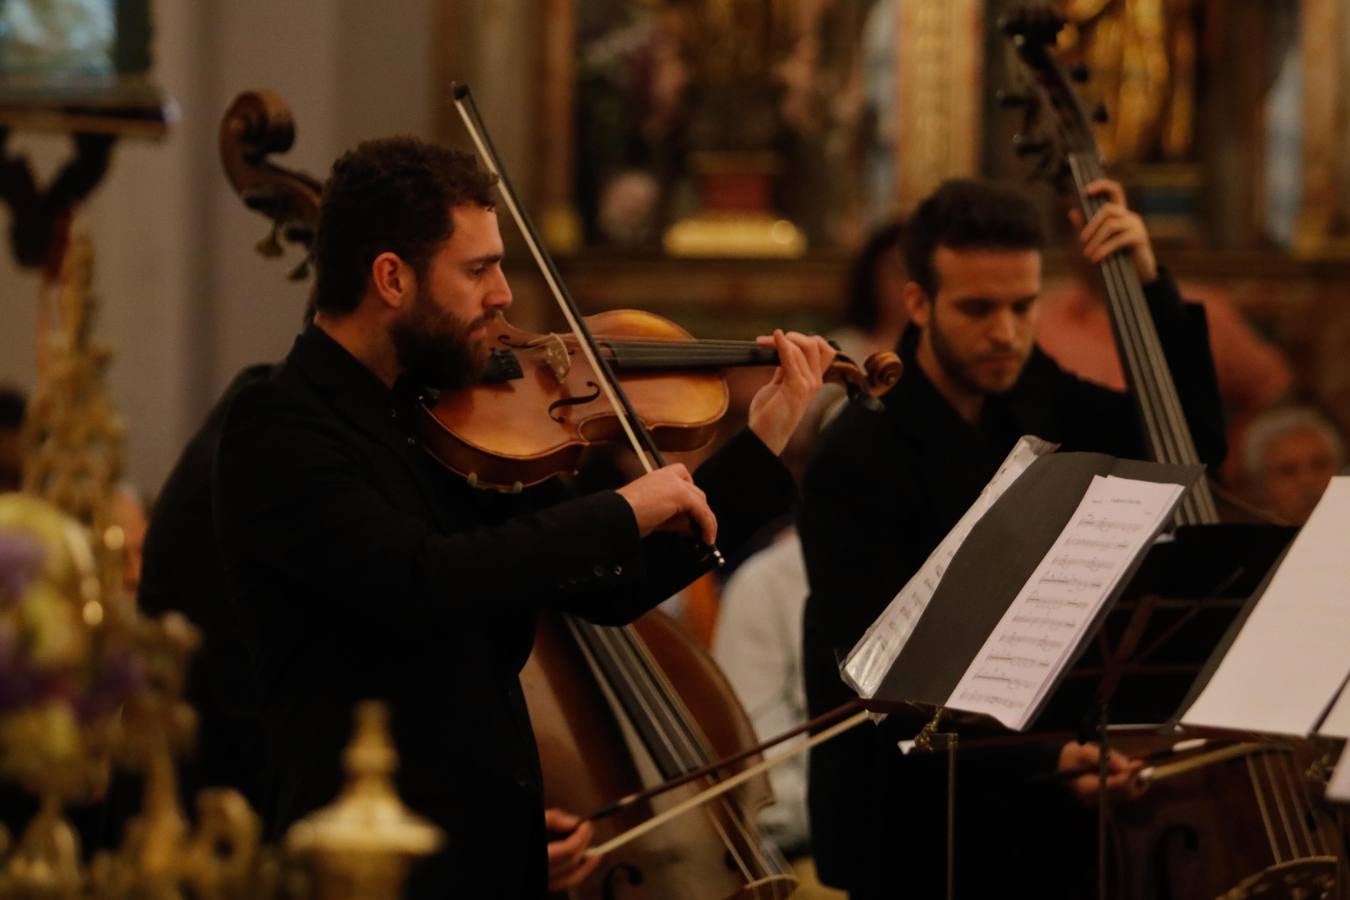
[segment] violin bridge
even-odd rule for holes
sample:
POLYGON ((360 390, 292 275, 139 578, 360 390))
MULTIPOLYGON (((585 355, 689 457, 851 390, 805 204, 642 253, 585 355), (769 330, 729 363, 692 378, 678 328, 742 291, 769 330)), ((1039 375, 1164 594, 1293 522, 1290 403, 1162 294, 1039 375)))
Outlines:
POLYGON ((559 383, 564 382, 571 369, 572 361, 566 345, 560 335, 553 333, 535 342, 531 347, 539 352, 559 383))

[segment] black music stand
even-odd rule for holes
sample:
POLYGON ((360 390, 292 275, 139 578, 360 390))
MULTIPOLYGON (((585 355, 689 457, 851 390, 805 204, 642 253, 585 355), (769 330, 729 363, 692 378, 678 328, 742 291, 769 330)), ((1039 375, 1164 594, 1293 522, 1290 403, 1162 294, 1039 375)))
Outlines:
MULTIPOLYGON (((1108 750, 1111 722, 1173 722, 1198 675, 1236 633, 1255 602, 1261 587, 1294 530, 1252 525, 1183 526, 1139 554, 1097 614, 1032 717, 1033 731, 1011 734, 990 717, 944 710, 945 702, 999 620, 1065 526, 1094 475, 1105 474, 1190 485, 1200 476, 1200 469, 1120 460, 1097 454, 1057 454, 1037 460, 984 515, 950 563, 930 603, 873 696, 863 701, 873 711, 913 715, 916 708, 934 714, 919 743, 920 749, 973 748, 1068 739, 1095 740, 1108 750)), ((1105 898, 1107 796, 1099 797, 1098 889, 1105 898)), ((954 813, 949 785, 949 834, 954 813)))

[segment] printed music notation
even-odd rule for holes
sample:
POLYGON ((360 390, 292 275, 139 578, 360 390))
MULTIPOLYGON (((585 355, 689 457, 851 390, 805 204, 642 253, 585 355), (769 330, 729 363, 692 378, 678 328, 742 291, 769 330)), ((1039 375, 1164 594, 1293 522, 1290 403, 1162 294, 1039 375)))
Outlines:
POLYGON ((977 499, 854 647, 840 669, 844 679, 863 698, 873 697, 889 669, 895 662, 935 593, 947 567, 978 521, 1017 478, 1039 457, 1054 450, 1057 446, 1031 436, 1023 436, 1016 444, 977 499))
POLYGON ((950 696, 947 705, 962 710, 988 714, 1014 730, 1023 730, 1094 618, 1136 556, 1163 525, 1184 490, 1180 485, 1096 476, 1070 520, 996 626, 950 696))

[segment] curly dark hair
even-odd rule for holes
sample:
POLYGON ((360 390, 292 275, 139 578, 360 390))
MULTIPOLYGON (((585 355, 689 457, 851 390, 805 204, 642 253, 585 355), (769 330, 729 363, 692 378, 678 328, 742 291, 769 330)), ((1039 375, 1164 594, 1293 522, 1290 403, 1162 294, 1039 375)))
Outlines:
POLYGON ((1040 250, 1045 240, 1041 214, 1027 195, 1017 188, 985 180, 953 179, 945 182, 919 205, 909 220, 906 232, 905 254, 909 277, 931 297, 935 297, 939 289, 937 272, 933 262, 936 249, 941 246, 956 250, 1040 250))
POLYGON ((421 279, 438 246, 453 233, 452 207, 466 205, 493 208, 492 190, 497 176, 479 169, 473 155, 405 136, 366 141, 337 159, 323 190, 313 254, 316 274, 311 304, 318 310, 341 314, 357 309, 375 257, 389 251, 403 259, 421 279))

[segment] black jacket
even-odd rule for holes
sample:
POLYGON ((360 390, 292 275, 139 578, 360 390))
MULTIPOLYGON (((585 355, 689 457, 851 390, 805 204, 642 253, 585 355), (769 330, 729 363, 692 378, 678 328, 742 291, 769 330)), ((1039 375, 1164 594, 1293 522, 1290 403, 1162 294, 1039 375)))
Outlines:
MULTIPOLYGON (((918 334, 913 328, 900 342, 906 371, 878 414, 850 407, 826 430, 806 476, 799 525, 811 592, 804 613, 804 672, 811 715, 818 715, 853 697, 837 671, 841 660, 970 505, 1020 436, 1029 433, 1061 443, 1064 450, 1094 450, 1137 459, 1145 453, 1129 397, 1071 376, 1037 349, 1011 392, 987 399, 977 425, 962 420, 924 375, 914 357, 918 334)), ((939 897, 945 892, 946 761, 932 756, 900 757, 895 741, 912 738, 922 723, 892 717, 881 727, 864 726, 814 750, 810 762, 809 801, 813 846, 821 879, 853 890, 860 897, 939 897)), ((1037 841, 1054 841, 1053 829, 1075 812, 1061 789, 1028 789, 1023 781, 1030 770, 1054 766, 1055 748, 964 754, 958 772, 958 889, 960 896, 1018 896, 1018 873, 1038 877, 1026 859, 1037 841)), ((1145 288, 1202 459, 1214 465, 1224 454, 1223 425, 1202 307, 1181 304, 1172 283, 1165 277, 1145 288)), ((1025 885, 1028 896, 1054 896, 1048 884, 1025 885)))
POLYGON ((240 791, 255 809, 262 804, 263 747, 256 676, 238 619, 225 586, 224 565, 216 538, 211 481, 217 442, 231 401, 244 386, 266 380, 273 370, 271 365, 256 365, 240 371, 184 449, 156 498, 145 540, 138 602, 142 611, 155 617, 169 611, 183 612, 199 629, 202 642, 192 658, 185 694, 198 716, 193 753, 180 762, 180 782, 184 798, 192 798, 201 787, 230 786, 240 791))
MULTIPOLYGON (((565 610, 602 623, 627 623, 701 574, 692 543, 663 534, 640 540, 631 507, 613 491, 569 498, 555 482, 514 495, 475 490, 428 458, 410 430, 411 406, 320 330, 309 328, 270 380, 243 388, 230 408, 217 455, 215 500, 228 577, 257 655, 268 737, 270 806, 264 812, 274 834, 307 812, 334 799, 340 786, 339 753, 350 732, 352 705, 362 697, 388 700, 400 759, 398 786, 408 805, 448 831, 449 850, 419 872, 418 896, 526 897, 544 894, 546 867, 539 762, 517 674, 530 653, 536 614, 541 609, 565 610)), ((731 547, 792 501, 792 479, 774 455, 747 430, 701 467, 697 477, 719 518, 719 542, 731 547)))

